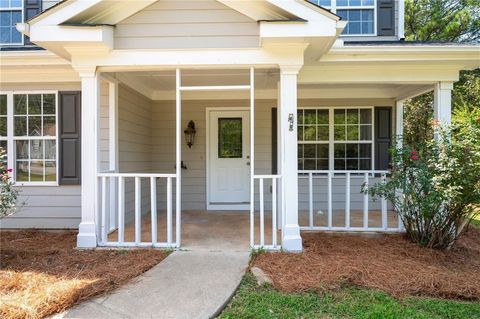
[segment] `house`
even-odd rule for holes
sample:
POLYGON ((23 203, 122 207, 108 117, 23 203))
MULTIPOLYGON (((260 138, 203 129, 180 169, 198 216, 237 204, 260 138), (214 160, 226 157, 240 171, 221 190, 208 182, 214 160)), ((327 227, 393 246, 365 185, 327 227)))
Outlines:
POLYGON ((301 230, 402 232, 401 222, 386 200, 374 202, 359 191, 364 183, 376 183, 388 178, 389 151, 395 136, 403 134, 403 100, 434 90, 435 117, 443 123, 450 123, 452 87, 462 70, 480 67, 480 48, 476 45, 413 43, 404 42, 404 0, 267 0, 251 1, 229 0, 63 0, 1 0, 0 105, 0 143, 7 151, 13 178, 21 188, 21 202, 26 202, 16 215, 1 220, 1 228, 78 229, 78 247, 181 247, 183 214, 193 211, 223 211, 250 220, 245 237, 252 247, 297 251, 302 249, 301 230))

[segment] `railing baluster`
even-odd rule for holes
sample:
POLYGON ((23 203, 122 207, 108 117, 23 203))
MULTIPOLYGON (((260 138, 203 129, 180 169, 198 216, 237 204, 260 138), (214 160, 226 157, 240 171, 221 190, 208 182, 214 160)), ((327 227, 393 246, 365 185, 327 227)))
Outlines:
MULTIPOLYGON (((387 205, 387 201, 385 197, 382 197, 381 201, 382 219, 382 227, 385 231, 386 230, 388 229, 388 224, 387 205)), ((381 180, 382 184, 385 184, 386 182, 386 174, 382 174, 381 176, 381 180)))
POLYGON ((125 239, 125 215, 124 217, 125 211, 125 196, 124 192, 125 186, 125 182, 124 177, 120 176, 119 178, 118 195, 118 202, 119 200, 118 209, 118 241, 120 245, 124 243, 125 239))
POLYGON ((108 231, 107 210, 106 204, 107 198, 107 179, 104 175, 101 179, 101 232, 101 242, 104 243, 108 241, 108 231))
POLYGON ((152 245, 158 244, 157 243, 158 238, 157 227, 157 191, 156 182, 157 178, 155 177, 151 177, 150 179, 151 211, 151 227, 152 245))
POLYGON ((345 196, 346 200, 345 205, 345 225, 347 229, 349 229, 351 225, 351 220, 350 222, 351 216, 351 173, 347 171, 346 176, 346 192, 345 196))
POLYGON ((260 209, 260 246, 262 247, 265 245, 264 234, 264 192, 263 194, 264 188, 264 181, 262 177, 260 180, 259 178, 259 191, 260 203, 259 201, 260 209))
POLYGON ((172 178, 170 177, 168 178, 167 179, 167 242, 170 246, 172 243, 172 193, 172 178))
POLYGON ((313 175, 310 171, 309 176, 309 225, 312 229, 314 225, 313 220, 313 175))
MULTIPOLYGON (((369 198, 367 193, 365 193, 363 197, 363 227, 365 230, 368 229, 369 225, 369 198)), ((366 173, 364 175, 364 186, 368 188, 369 175, 370 174, 366 173)))
POLYGON ((332 187, 333 187, 332 183, 332 179, 333 177, 331 172, 329 172, 328 175, 328 228, 331 229, 333 225, 333 203, 332 192, 333 194, 332 187))
POLYGON ((277 192, 277 180, 276 178, 272 178, 272 244, 273 248, 277 248, 277 192))
POLYGON ((135 242, 137 245, 141 243, 141 222, 142 208, 141 201, 142 203, 141 186, 141 180, 139 177, 135 177, 135 242))

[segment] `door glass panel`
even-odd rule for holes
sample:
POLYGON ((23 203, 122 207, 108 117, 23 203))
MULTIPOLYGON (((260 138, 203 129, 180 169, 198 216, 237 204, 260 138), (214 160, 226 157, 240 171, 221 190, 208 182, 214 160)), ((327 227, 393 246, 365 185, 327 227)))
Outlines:
POLYGON ((243 158, 242 139, 242 118, 218 118, 218 158, 243 158))

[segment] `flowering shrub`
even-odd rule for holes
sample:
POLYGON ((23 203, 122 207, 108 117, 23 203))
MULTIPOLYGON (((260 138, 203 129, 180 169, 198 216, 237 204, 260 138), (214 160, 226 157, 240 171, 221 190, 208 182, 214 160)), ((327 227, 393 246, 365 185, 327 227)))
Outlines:
POLYGON ((0 207, 0 218, 8 216, 15 212, 17 200, 18 192, 13 186, 14 184, 9 175, 13 171, 6 167, 4 163, 6 156, 4 150, 0 148, 0 196, 1 200, 0 207))
POLYGON ((446 249, 452 246, 468 223, 474 218, 476 206, 480 204, 480 111, 463 111, 468 113, 467 120, 456 117, 454 123, 450 127, 444 128, 440 127, 439 123, 432 123, 438 137, 419 145, 415 149, 407 145, 400 149, 392 148, 392 170, 390 178, 387 182, 363 188, 363 192, 370 194, 374 199, 384 197, 391 201, 396 211, 402 220, 409 238, 422 246, 441 249, 446 249))

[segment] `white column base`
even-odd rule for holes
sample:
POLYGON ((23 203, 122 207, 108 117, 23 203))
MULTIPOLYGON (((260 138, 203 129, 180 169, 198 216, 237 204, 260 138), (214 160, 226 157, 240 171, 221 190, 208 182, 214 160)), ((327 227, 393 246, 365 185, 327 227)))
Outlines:
POLYGON ((300 252, 303 250, 302 243, 302 239, 300 235, 300 228, 298 224, 294 225, 295 224, 287 224, 289 225, 285 225, 283 232, 282 241, 282 249, 286 251, 293 252, 300 252))
POLYGON ((96 227, 94 223, 81 223, 79 226, 79 232, 77 236, 77 248, 96 248, 97 244, 96 227))

